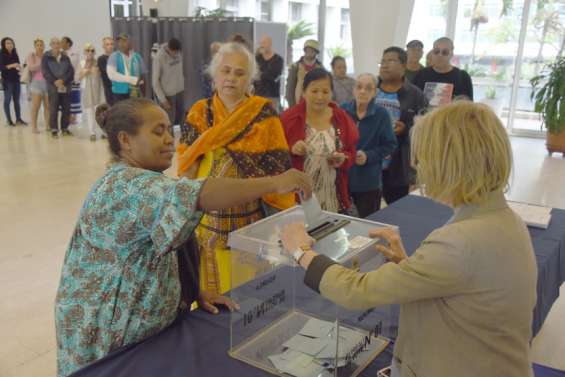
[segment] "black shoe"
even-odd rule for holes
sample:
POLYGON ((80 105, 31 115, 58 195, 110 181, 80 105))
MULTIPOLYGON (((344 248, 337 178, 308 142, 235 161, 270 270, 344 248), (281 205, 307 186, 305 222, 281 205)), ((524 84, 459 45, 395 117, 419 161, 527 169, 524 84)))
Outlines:
POLYGON ((12 121, 8 121, 7 124, 7 126, 14 127, 15 127, 15 125, 12 121))
POLYGON ((16 125, 28 126, 27 125, 29 124, 27 123, 21 119, 20 119, 16 121, 16 125))
POLYGON ((68 130, 63 130, 62 133, 63 136, 72 136, 72 133, 68 130))
POLYGON ((58 132, 54 131, 52 133, 51 131, 51 136, 54 138, 58 138, 58 132))

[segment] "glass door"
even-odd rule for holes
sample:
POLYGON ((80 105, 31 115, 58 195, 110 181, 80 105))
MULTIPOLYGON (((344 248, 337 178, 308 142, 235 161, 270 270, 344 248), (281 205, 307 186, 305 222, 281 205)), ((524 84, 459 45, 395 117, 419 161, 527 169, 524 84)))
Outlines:
POLYGON ((516 59, 519 49, 519 43, 520 27, 524 0, 459 0, 454 45, 455 45, 453 65, 466 70, 471 76, 473 83, 474 101, 490 105, 507 126, 511 109, 511 98, 516 59))
POLYGON ((530 79, 541 72, 546 64, 553 62, 557 56, 564 53, 565 33, 564 23, 565 19, 565 0, 526 0, 530 2, 527 20, 523 24, 525 31, 523 50, 516 83, 513 118, 509 128, 512 133, 533 136, 542 136, 544 131, 543 120, 540 114, 534 111, 534 103, 531 99, 532 88, 530 83, 530 79))

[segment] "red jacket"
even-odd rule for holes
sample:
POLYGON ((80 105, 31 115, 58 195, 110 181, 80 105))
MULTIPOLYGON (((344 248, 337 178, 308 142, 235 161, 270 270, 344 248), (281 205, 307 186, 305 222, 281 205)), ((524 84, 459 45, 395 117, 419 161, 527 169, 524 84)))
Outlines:
MULTIPOLYGON (((356 152, 356 147, 359 137, 358 131, 356 125, 346 112, 332 102, 329 106, 333 109, 333 113, 332 122, 335 126, 342 145, 340 152, 344 153, 348 157, 338 170, 337 179, 337 188, 338 198, 342 210, 349 209, 351 204, 348 187, 348 171, 355 162, 356 152)), ((299 141, 305 139, 306 124, 306 105, 304 99, 301 102, 282 113, 281 118, 287 141, 290 149, 299 141)), ((291 154, 293 168, 304 171, 304 157, 298 156, 291 154)))

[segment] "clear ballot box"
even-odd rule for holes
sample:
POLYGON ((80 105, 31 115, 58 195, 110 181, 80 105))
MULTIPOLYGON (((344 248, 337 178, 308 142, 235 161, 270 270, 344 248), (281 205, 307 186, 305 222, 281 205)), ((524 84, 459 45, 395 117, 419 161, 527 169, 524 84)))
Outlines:
MULTIPOLYGON (((396 311, 392 306, 382 307, 359 311, 345 309, 325 299, 303 283, 305 271, 299 266, 283 250, 279 240, 280 231, 284 225, 296 222, 305 222, 305 214, 301 207, 294 207, 230 233, 228 242, 231 252, 232 289, 229 296, 240 304, 240 310, 232 313, 230 327, 230 356, 276 375, 302 377, 343 376, 356 376, 388 345, 388 336, 393 336, 397 322, 396 311)), ((313 249, 348 267, 361 270, 377 268, 386 261, 374 248, 376 241, 368 237, 369 230, 389 225, 322 211, 316 224, 308 224, 307 230, 317 241, 313 249)))

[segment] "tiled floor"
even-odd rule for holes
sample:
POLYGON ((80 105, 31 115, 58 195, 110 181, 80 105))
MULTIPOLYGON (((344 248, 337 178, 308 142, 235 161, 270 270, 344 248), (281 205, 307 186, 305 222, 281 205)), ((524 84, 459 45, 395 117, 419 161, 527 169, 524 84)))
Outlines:
MULTIPOLYGON (((55 338, 53 322, 53 303, 65 250, 83 200, 94 180, 102 174, 108 158, 105 142, 92 142, 72 137, 54 140, 44 133, 34 136, 28 128, 19 127, 12 129, 2 126, 0 128, 0 290, 0 377, 24 377, 55 376, 55 338)), ((543 139, 515 139, 513 141, 516 165, 510 195, 513 199, 565 208, 565 160, 560 156, 546 157, 543 139)), ((541 332, 533 343, 534 361, 565 370, 565 299, 561 298, 554 306, 541 332)), ((562 286, 562 298, 565 293, 562 286)))

